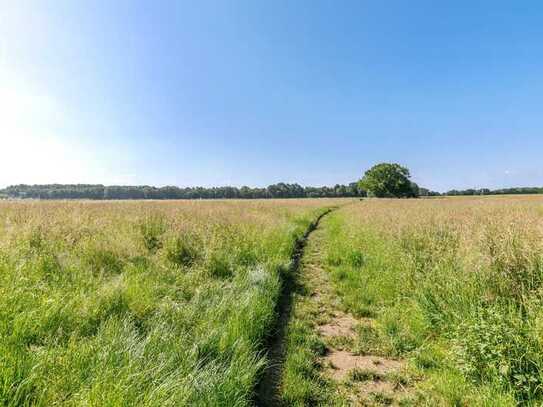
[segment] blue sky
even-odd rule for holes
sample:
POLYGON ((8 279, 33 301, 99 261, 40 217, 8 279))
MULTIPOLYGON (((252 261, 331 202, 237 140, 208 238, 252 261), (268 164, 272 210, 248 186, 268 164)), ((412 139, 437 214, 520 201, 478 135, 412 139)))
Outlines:
POLYGON ((358 179, 366 168, 381 161, 399 162, 409 167, 416 182, 433 189, 543 185, 543 3, 536 1, 321 1, 92 1, 20 1, 0 4, 0 186, 13 183, 80 182, 113 184, 236 185, 260 186, 282 181, 313 185, 345 183, 358 179))

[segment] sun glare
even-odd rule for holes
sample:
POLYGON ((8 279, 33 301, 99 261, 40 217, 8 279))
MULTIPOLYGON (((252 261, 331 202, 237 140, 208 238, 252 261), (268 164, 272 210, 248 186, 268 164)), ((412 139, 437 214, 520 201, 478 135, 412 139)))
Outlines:
POLYGON ((0 185, 20 183, 80 182, 88 177, 88 164, 85 159, 86 155, 79 150, 68 135, 63 134, 63 124, 64 118, 56 102, 45 96, 30 93, 23 89, 10 89, 5 87, 0 89, 0 111, 2 115, 0 122, 0 136, 2 151, 2 158, 0 162, 0 185))

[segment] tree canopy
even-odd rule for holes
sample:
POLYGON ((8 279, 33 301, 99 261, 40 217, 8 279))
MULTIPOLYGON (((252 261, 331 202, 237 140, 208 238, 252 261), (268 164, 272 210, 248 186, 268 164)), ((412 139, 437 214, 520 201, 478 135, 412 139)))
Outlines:
POLYGON ((387 197, 392 198, 417 197, 419 193, 419 186, 410 181, 410 173, 408 169, 398 164, 386 163, 382 163, 376 165, 367 171, 364 176, 359 182, 359 187, 367 191, 368 196, 383 198, 387 197))
POLYGON ((240 188, 231 186, 207 188, 201 187, 185 187, 167 186, 158 188, 150 186, 107 186, 96 184, 76 184, 18 185, 10 186, 0 192, 0 197, 42 199, 83 199, 106 200, 141 199, 251 199, 284 198, 351 197, 366 196, 365 191, 359 189, 355 182, 348 185, 336 185, 332 187, 303 187, 297 184, 278 183, 264 188, 252 188, 245 186, 240 188))

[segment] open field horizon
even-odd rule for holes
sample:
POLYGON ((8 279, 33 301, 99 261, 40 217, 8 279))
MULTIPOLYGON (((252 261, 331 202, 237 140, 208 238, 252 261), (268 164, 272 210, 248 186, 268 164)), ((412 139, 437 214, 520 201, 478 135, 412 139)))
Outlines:
POLYGON ((0 401, 6 406, 85 405, 330 405, 519 405, 535 406, 543 400, 540 318, 543 275, 543 196, 445 197, 426 199, 302 199, 147 201, 0 201, 0 401), (273 387, 264 390, 259 383, 273 369, 273 387), (313 233, 311 226, 320 215, 326 214, 313 233), (291 268, 293 256, 301 256, 299 266, 291 268), (309 246, 296 253, 297 241, 309 246), (281 307, 289 297, 289 308, 281 307))
POLYGON ((543 407, 543 164, 543 1, 322 0, 93 0, 0 0, 0 407, 386 407, 543 407))

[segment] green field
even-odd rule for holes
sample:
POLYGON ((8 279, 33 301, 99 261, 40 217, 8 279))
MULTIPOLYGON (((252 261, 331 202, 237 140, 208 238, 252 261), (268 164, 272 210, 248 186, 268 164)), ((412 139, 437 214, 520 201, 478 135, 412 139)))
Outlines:
POLYGON ((136 201, 114 202, 63 201, 0 201, 0 405, 178 406, 313 405, 400 405, 487 406, 540 405, 543 401, 543 197, 518 197, 477 198, 328 200, 324 199, 223 201, 136 201), (272 398, 260 399, 259 391, 271 364, 281 374, 272 398), (312 223, 329 208, 333 209, 307 238, 299 267, 292 267, 293 252, 312 223), (278 360, 270 360, 281 319, 286 325, 278 360), (285 296, 290 299, 290 307, 282 306, 285 296))
POLYGON ((296 294, 298 307, 290 326, 290 355, 286 364, 283 397, 292 405, 360 405, 488 406, 541 405, 543 399, 543 198, 537 197, 483 197, 416 200, 369 200, 342 208, 326 219, 316 242, 318 247, 300 277, 306 289, 296 294), (350 364, 358 364, 339 381, 332 378, 350 364), (332 335, 318 335, 324 326, 335 328, 332 335), (323 295, 323 281, 332 287, 332 296, 323 295), (314 277, 320 266, 328 280, 314 277), (363 362, 374 360, 380 364, 368 367, 363 362), (338 364, 338 355, 345 357, 338 364), (315 292, 320 298, 314 302, 315 292))
POLYGON ((281 285, 281 273, 288 266, 294 241, 302 235, 313 218, 330 203, 323 201, 186 202, 0 202, 0 404, 12 406, 31 405, 246 405, 250 403, 257 377, 265 362, 263 343, 274 320, 274 309, 281 285))

